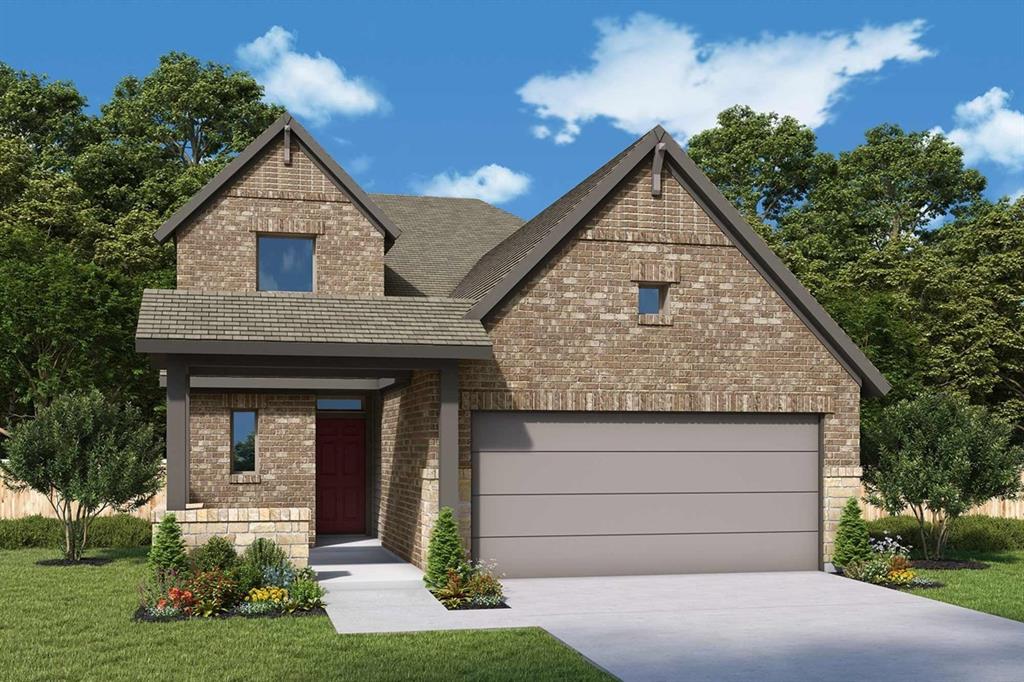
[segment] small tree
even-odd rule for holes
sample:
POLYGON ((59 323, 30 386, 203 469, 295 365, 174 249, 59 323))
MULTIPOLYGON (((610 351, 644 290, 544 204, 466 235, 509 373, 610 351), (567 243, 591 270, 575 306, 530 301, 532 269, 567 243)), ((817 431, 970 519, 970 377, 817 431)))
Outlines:
POLYGON ((942 558, 953 520, 990 498, 1013 498, 1022 491, 1021 473, 1024 468, 1024 449, 1012 444, 1012 427, 980 406, 970 405, 963 398, 947 393, 934 393, 887 406, 864 432, 864 448, 869 451, 867 460, 877 462, 864 472, 870 502, 896 516, 909 508, 917 519, 924 557, 942 558), (933 515, 931 544, 926 529, 926 510, 933 515))
POLYGON ((162 480, 161 461, 163 448, 151 425, 144 422, 137 407, 111 404, 96 390, 89 392, 68 394, 57 397, 32 420, 18 424, 5 446, 8 460, 0 463, 0 473, 6 485, 13 490, 32 489, 45 495, 64 526, 63 554, 68 561, 78 561, 87 545, 89 526, 94 518, 108 508, 123 512, 134 510, 149 501, 160 488, 162 480))
POLYGON ((861 511, 857 499, 853 496, 847 500, 839 522, 835 538, 835 545, 831 562, 838 567, 844 567, 853 561, 869 559, 872 553, 868 528, 861 515, 861 511))
POLYGON ((431 589, 441 589, 447 584, 449 568, 457 570, 464 562, 466 558, 458 527, 453 511, 450 507, 442 507, 431 533, 427 556, 427 567, 424 579, 426 586, 431 589))
POLYGON ((157 527, 149 554, 149 565, 159 579, 173 572, 184 573, 188 568, 188 562, 180 527, 173 513, 167 513, 161 520, 157 527))

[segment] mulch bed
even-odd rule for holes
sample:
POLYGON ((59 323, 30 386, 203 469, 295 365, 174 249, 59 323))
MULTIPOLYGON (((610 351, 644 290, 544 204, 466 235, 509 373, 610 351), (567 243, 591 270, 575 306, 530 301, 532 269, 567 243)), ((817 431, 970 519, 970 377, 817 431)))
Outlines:
MULTIPOLYGON (((213 615, 208 618, 214 619, 239 618, 252 619, 261 619, 289 617, 319 616, 328 614, 324 608, 315 608, 310 610, 296 611, 291 613, 280 611, 261 614, 244 614, 233 611, 213 615)), ((140 606, 133 615, 133 620, 140 622, 158 623, 191 620, 195 619, 202 620, 207 619, 200 616, 191 616, 181 615, 168 617, 166 616, 158 617, 149 614, 144 607, 140 606)))
POLYGON ((991 565, 983 562, 968 560, 925 560, 912 560, 911 563, 912 568, 932 570, 980 570, 989 568, 991 565))
POLYGON ((511 608, 507 603, 503 603, 496 606, 488 606, 468 604, 452 608, 446 606, 446 610, 480 610, 503 609, 511 608))
POLYGON ((60 558, 56 559, 50 559, 35 561, 36 565, 43 566, 102 566, 110 563, 114 560, 112 558, 90 557, 86 557, 77 561, 73 561, 60 558))

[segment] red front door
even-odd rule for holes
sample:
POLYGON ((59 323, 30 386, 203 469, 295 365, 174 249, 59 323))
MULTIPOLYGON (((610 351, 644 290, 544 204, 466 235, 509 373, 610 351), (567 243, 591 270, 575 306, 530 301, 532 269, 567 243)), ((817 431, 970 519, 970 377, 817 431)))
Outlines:
POLYGON ((316 430, 316 528, 319 534, 365 534, 365 422, 362 418, 318 417, 316 430))

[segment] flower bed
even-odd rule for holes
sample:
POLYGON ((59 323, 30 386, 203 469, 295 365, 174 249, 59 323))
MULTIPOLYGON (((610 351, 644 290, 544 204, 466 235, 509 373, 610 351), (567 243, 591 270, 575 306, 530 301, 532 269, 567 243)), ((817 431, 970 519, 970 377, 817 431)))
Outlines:
POLYGON ((871 554, 866 558, 852 560, 842 567, 841 572, 844 576, 877 585, 899 589, 941 587, 942 583, 917 575, 909 558, 911 549, 910 545, 903 545, 901 536, 885 536, 880 539, 870 540, 871 554))
POLYGON ((457 569, 448 569, 446 583, 438 588, 431 589, 432 594, 449 610, 461 610, 503 608, 508 608, 501 583, 493 572, 493 567, 479 562, 463 562, 457 569))
POLYGON ((173 514, 168 514, 161 523, 153 542, 149 560, 152 575, 141 587, 140 605, 135 614, 136 621, 161 622, 193 618, 254 617, 273 617, 324 613, 323 590, 311 568, 296 568, 277 544, 266 538, 259 538, 239 557, 228 540, 216 536, 186 555, 178 526, 173 514))

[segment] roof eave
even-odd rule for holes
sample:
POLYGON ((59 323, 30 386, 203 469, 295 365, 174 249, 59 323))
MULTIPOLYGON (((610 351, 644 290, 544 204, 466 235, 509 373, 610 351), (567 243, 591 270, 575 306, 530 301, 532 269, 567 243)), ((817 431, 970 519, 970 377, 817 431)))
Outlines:
POLYGON ((320 342, 241 341, 229 340, 136 338, 135 347, 137 352, 152 355, 204 355, 355 358, 452 359, 489 359, 492 355, 492 345, 473 344, 346 343, 320 342))

